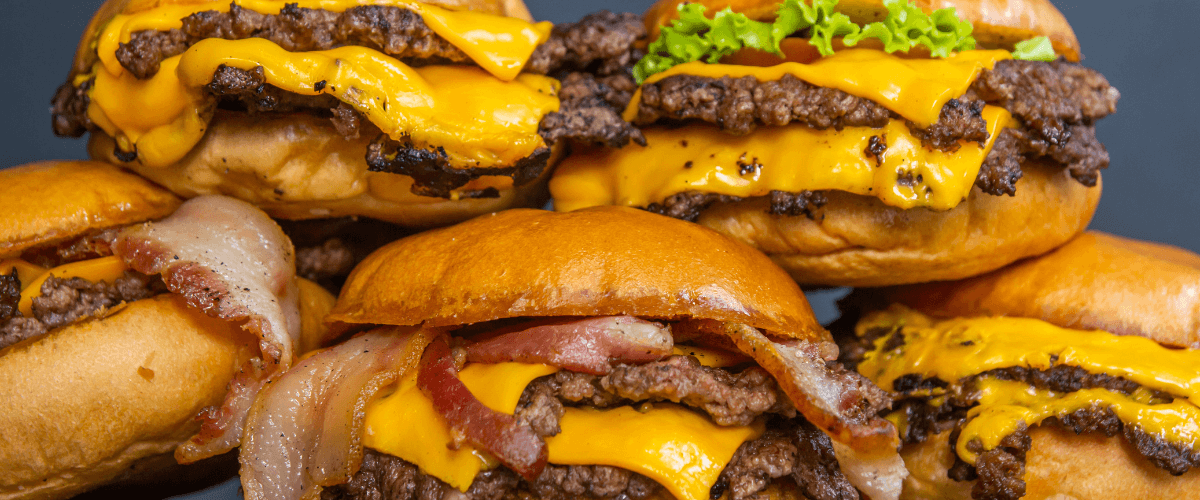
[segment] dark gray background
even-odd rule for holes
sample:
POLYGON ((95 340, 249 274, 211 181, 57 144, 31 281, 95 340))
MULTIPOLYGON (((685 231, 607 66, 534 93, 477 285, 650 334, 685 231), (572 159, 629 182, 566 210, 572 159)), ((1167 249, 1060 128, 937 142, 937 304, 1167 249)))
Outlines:
MULTIPOLYGON (((1200 252, 1200 233, 1195 230, 1200 214, 1200 205, 1193 197, 1200 186, 1200 170, 1191 157, 1191 147, 1200 147, 1200 126, 1194 118, 1200 110, 1196 87, 1200 84, 1200 61, 1195 44, 1194 26, 1200 15, 1200 3, 1193 0, 1054 0, 1076 30, 1086 58, 1083 63, 1102 72, 1123 93, 1117 114, 1099 123, 1098 134, 1112 155, 1112 167, 1104 174, 1105 194, 1092 228, 1126 236, 1164 242, 1200 252)), ((24 1, 5 0, 6 15, 0 18, 0 69, 5 68, 4 88, 9 98, 0 101, 0 168, 38 160, 84 158, 84 140, 57 139, 50 130, 48 104, 53 92, 64 81, 80 34, 101 0, 66 1, 62 0, 24 1)), ((536 18, 558 22, 572 21, 589 12, 600 9, 640 12, 653 3, 649 0, 599 0, 592 2, 557 0, 526 0, 536 18)), ((822 320, 828 320, 833 312, 831 301, 840 291, 813 293, 813 305, 822 320)), ((220 499, 236 497, 237 485, 231 482, 194 497, 220 499)))

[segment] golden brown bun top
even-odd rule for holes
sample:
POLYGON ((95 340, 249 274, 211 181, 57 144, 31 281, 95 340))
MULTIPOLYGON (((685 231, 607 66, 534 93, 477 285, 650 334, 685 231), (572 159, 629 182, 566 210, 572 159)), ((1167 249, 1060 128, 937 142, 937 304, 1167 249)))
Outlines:
MULTIPOLYGON (((1048 0, 914 0, 915 5, 927 12, 950 7, 955 7, 959 18, 974 24, 974 35, 981 48, 1011 48, 1014 43, 1040 36, 1049 37, 1058 53, 1073 61, 1079 61, 1081 54, 1078 39, 1062 13, 1048 0)), ((651 37, 657 36, 659 26, 666 24, 677 17, 677 6, 683 2, 703 4, 711 13, 728 7, 755 20, 766 21, 774 19, 781 0, 659 0, 644 15, 651 37)), ((837 9, 858 23, 863 24, 884 19, 887 13, 883 0, 840 0, 837 9)))
MULTIPOLYGON (((72 69, 69 78, 89 72, 98 59, 93 44, 101 29, 116 16, 122 14, 131 14, 165 5, 202 5, 207 3, 229 5, 229 0, 107 0, 93 16, 85 30, 78 46, 72 69)), ((532 16, 522 0, 422 0, 423 3, 445 7, 454 10, 468 10, 532 20, 532 16)))
POLYGON ((181 202, 175 195, 137 176, 105 163, 86 161, 48 161, 0 170, 0 200, 4 200, 5 209, 0 215, 0 257, 9 256, 38 245, 82 234, 89 230, 127 225, 164 217, 173 212, 181 202))
POLYGON ((608 206, 563 213, 524 209, 485 215, 459 225, 418 234, 387 245, 366 258, 352 272, 327 323, 450 326, 516 317, 632 315, 661 319, 693 317, 745 323, 785 337, 828 336, 816 321, 805 297, 793 280, 763 254, 701 226, 629 208, 608 206))
POLYGON ((1169 246, 1127 239, 1096 232, 1087 232, 1058 249, 1040 257, 1024 260, 997 271, 965 280, 898 287, 884 291, 887 300, 900 302, 932 315, 944 317, 998 315, 1036 318, 1066 328, 1103 330, 1117 334, 1142 336, 1173 347, 1200 348, 1200 255, 1169 246))

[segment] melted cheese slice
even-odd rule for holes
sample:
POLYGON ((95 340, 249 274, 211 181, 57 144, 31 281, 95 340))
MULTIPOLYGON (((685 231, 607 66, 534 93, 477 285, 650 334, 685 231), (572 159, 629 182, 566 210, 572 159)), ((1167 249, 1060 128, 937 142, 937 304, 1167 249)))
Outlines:
POLYGON ((560 423, 562 433, 546 439, 550 463, 566 465, 606 465, 630 470, 654 479, 679 500, 707 500, 712 486, 743 442, 760 437, 766 428, 762 420, 746 427, 719 427, 707 417, 678 405, 664 404, 644 405, 638 409, 626 406, 606 410, 566 408, 560 423))
POLYGON ((0 275, 8 275, 15 270, 18 278, 22 284, 22 292, 27 287, 25 285, 40 277, 47 272, 46 268, 33 264, 21 259, 7 259, 5 260, 0 260, 0 275))
POLYGON ((41 286, 50 277, 69 279, 70 278, 82 278, 92 282, 104 282, 113 283, 116 279, 121 277, 128 268, 122 259, 116 256, 111 256, 65 264, 46 271, 39 276, 29 281, 22 280, 22 290, 18 308, 25 317, 32 317, 32 299, 41 296, 41 286))
POLYGON ((1048 418, 1066 416, 1077 410, 1097 407, 1110 409, 1126 425, 1135 425, 1147 433, 1162 436, 1169 442, 1189 444, 1193 450, 1200 449, 1200 408, 1186 400, 1178 399, 1165 403, 1140 402, 1136 396, 1130 396, 1102 389, 1090 389, 1069 393, 1058 393, 1046 390, 1039 390, 1020 382, 984 378, 979 382, 980 404, 969 411, 966 423, 955 446, 957 454, 969 463, 974 464, 978 456, 967 445, 977 439, 985 451, 998 447, 1003 439, 1026 426, 1034 426, 1048 418))
MULTIPOLYGON (((715 78, 752 76, 761 82, 778 80, 787 74, 814 85, 835 89, 876 102, 925 128, 937 122, 943 107, 949 100, 963 95, 983 69, 992 69, 997 61, 1011 58, 1011 53, 1003 50, 977 50, 958 52, 947 58, 929 59, 906 59, 874 49, 851 49, 838 52, 809 64, 789 62, 767 67, 746 66, 697 62, 682 64, 648 78, 645 83, 653 83, 674 75, 691 75, 715 78)), ((641 94, 639 89, 626 110, 625 119, 631 122, 636 116, 641 94)))
POLYGON ((934 377, 952 383, 990 370, 1021 366, 1044 371, 1056 365, 1076 366, 1092 373, 1101 373, 1124 378, 1144 387, 1165 392, 1200 405, 1200 350, 1170 349, 1143 337, 1114 335, 1103 331, 1085 331, 1062 328, 1036 319, 997 317, 935 319, 897 304, 888 310, 871 313, 855 327, 860 335, 871 329, 896 327, 905 344, 898 349, 880 353, 890 336, 878 339, 875 351, 868 353, 858 370, 881 387, 890 388, 896 379, 907 374, 917 374, 927 378, 934 377))
POLYGON ((983 112, 990 134, 984 146, 964 142, 954 154, 925 148, 904 123, 894 120, 884 128, 850 127, 840 130, 815 130, 801 124, 760 128, 750 135, 735 136, 703 123, 671 129, 655 127, 644 130, 647 146, 630 145, 618 150, 591 149, 571 155, 560 164, 550 184, 556 210, 567 211, 601 205, 647 206, 682 192, 695 191, 744 197, 765 196, 772 191, 839 190, 878 198, 886 204, 902 208, 925 207, 941 210, 953 208, 969 195, 983 161, 1002 129, 1011 123, 1011 117, 1005 109, 988 105, 983 112), (872 137, 882 137, 887 147, 882 163, 865 155, 872 137))
MULTIPOLYGON (((363 438, 364 446, 401 458, 417 465, 425 472, 442 480, 461 491, 466 491, 481 470, 496 466, 495 461, 484 452, 465 444, 456 449, 449 448, 452 440, 449 427, 433 407, 432 403, 416 385, 416 370, 399 382, 396 392, 371 403, 367 408, 363 438)), ((557 368, 548 366, 514 363, 501 363, 492 365, 476 364, 467 365, 459 372, 459 378, 484 405, 496 411, 513 414, 520 396, 528 384, 536 378, 556 372, 557 368)))
MULTIPOLYGON (((709 490, 742 442, 760 437, 764 430, 763 421, 747 427, 720 427, 704 416, 675 404, 647 404, 638 409, 627 407, 605 410, 566 408, 560 423, 562 433, 546 439, 550 463, 564 465, 600 464, 629 469, 653 478, 682 500, 707 500, 709 490)), ((363 441, 364 446, 404 459, 462 491, 466 491, 478 472, 498 465, 487 453, 467 445, 452 450, 450 431, 431 403, 415 385, 415 371, 399 383, 396 391, 371 403, 367 408, 363 441)), ((509 414, 514 413, 521 393, 532 380, 558 371, 553 366, 512 363, 469 364, 458 374, 465 386, 489 408, 509 414)))
MULTIPOLYGON (((263 14, 278 14, 288 4, 296 4, 299 8, 317 9, 333 12, 342 12, 353 7, 365 5, 395 6, 416 12, 433 31, 461 50, 483 69, 503 80, 512 80, 517 76, 535 49, 547 39, 553 26, 550 22, 533 23, 520 19, 468 11, 452 11, 436 6, 416 2, 381 0, 234 0, 240 7, 263 14)), ((96 44, 97 53, 105 70, 116 77, 125 72, 115 56, 120 44, 129 42, 133 33, 144 30, 164 31, 182 28, 182 19, 194 13, 205 11, 229 12, 231 2, 224 0, 214 0, 159 6, 130 14, 116 15, 100 32, 96 44)))
POLYGON ((410 141, 416 148, 441 148, 456 168, 509 166, 546 145, 536 129, 543 115, 558 110, 558 81, 539 75, 522 74, 506 83, 477 68, 464 66, 433 66, 413 68, 375 50, 354 46, 300 53, 288 52, 268 40, 254 38, 243 40, 208 39, 200 41, 183 54, 165 60, 159 73, 147 80, 139 80, 127 73, 116 76, 97 70, 88 115, 126 151, 137 150, 139 163, 151 167, 166 166, 180 159, 200 140, 211 116, 212 102, 201 90, 221 64, 249 71, 262 66, 267 83, 301 95, 329 94, 350 105, 394 139, 410 141))
MULTIPOLYGON (((1197 448, 1200 437, 1200 350, 1170 349, 1143 337, 1113 335, 1107 332, 1064 329, 1036 319, 996 317, 962 318, 939 320, 895 304, 890 309, 869 314, 855 327, 859 336, 878 328, 893 330, 876 341, 875 349, 867 354, 857 370, 881 387, 892 388, 896 379, 909 373, 953 383, 995 369, 1018 367, 1046 370, 1058 365, 1076 366, 1090 373, 1121 377, 1143 386, 1131 396, 1102 389, 1087 389, 1067 394, 1037 389, 1023 382, 999 380, 986 376, 977 379, 978 406, 972 408, 955 449, 966 462, 974 463, 976 455, 967 448, 968 443, 977 439, 985 450, 995 449, 1004 438, 1025 426, 1033 426, 1050 417, 1062 417, 1078 410, 1096 407, 1111 409, 1120 420, 1175 443, 1187 443, 1197 448), (883 352, 893 335, 902 335, 904 342, 900 347, 883 352), (1160 391, 1170 396, 1165 401, 1151 391, 1160 391)), ((942 404, 944 390, 934 388, 914 395, 931 396, 930 404, 942 404)), ((906 423, 899 411, 888 417, 900 427, 906 423)))

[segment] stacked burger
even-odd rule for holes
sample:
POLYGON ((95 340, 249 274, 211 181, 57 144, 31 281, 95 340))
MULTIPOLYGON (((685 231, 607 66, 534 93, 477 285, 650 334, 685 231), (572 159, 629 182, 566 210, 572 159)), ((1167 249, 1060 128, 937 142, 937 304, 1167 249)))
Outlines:
POLYGON ((0 498, 62 498, 104 485, 121 496, 166 483, 189 487, 227 475, 235 450, 243 493, 250 499, 646 499, 1177 498, 1194 496, 1200 459, 1199 256, 1182 250, 1084 231, 1100 199, 1100 171, 1110 163, 1093 125, 1115 111, 1119 94, 1100 74, 1079 64, 1080 46, 1064 17, 1046 0, 995 2, 883 0, 661 0, 642 16, 599 12, 569 24, 534 23, 520 0, 304 0, 110 0, 94 15, 52 109, 55 133, 89 137, 89 162, 49 162, 0 172, 0 198, 17 200, 0 233, 0 394, 15 407, 0 420, 0 498), (857 287, 841 304, 844 315, 827 329, 818 323, 800 286, 857 287), (552 196, 556 211, 534 210, 552 196))

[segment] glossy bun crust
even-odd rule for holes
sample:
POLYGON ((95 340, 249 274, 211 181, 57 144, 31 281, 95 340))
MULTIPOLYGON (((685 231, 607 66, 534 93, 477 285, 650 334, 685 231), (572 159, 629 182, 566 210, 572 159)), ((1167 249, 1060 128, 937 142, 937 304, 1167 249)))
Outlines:
MULTIPOLYGON (((1172 499, 1194 498, 1200 488, 1200 471, 1193 470, 1180 476, 1173 476, 1152 464, 1120 436, 1106 437, 1100 434, 1077 435, 1058 426, 1041 426, 1029 429, 1032 445, 1027 455, 1025 500, 1172 499)), ((932 436, 924 443, 903 447, 901 454, 910 473, 904 484, 901 499, 970 500, 973 482, 957 482, 947 478, 947 471, 954 461, 947 433, 932 436)))
POLYGON ((475 216, 514 207, 540 206, 548 197, 546 185, 554 164, 561 158, 562 148, 557 148, 540 178, 514 189, 511 178, 494 176, 480 178, 464 186, 464 191, 495 187, 499 192, 498 198, 466 198, 457 200, 420 196, 411 193, 412 178, 402 175, 369 171, 365 159, 367 146, 375 137, 365 135, 350 141, 336 131, 329 119, 305 114, 273 115, 218 112, 200 143, 176 164, 166 167, 147 167, 134 163, 123 163, 114 156, 115 141, 101 131, 91 132, 89 156, 129 168, 185 197, 213 194, 222 194, 250 202, 276 218, 296 220, 350 216, 363 216, 416 228, 442 226, 462 221, 475 216))
POLYGON ((662 319, 693 317, 746 323, 782 336, 827 339, 829 335, 817 324, 805 296, 787 274, 759 252, 697 225, 629 208, 600 207, 565 213, 530 210, 513 210, 480 217, 466 223, 409 237, 385 246, 364 260, 351 274, 328 321, 352 324, 425 325, 434 326, 460 325, 513 317, 631 315, 662 319))
POLYGON ((1090 231, 1049 254, 1020 262, 994 272, 961 281, 908 286, 880 291, 886 301, 903 303, 928 314, 943 317, 999 315, 1036 318, 1066 328, 1104 330, 1115 334, 1142 336, 1172 347, 1200 349, 1200 255, 1174 247, 1127 239, 1090 231))
POLYGON ((170 192, 139 177, 104 163, 84 161, 47 161, 0 170, 0 198, 5 204, 4 223, 0 225, 0 258, 16 255, 29 248, 80 235, 87 231, 127 225, 165 217, 178 207, 181 200, 170 192))
MULTIPOLYGON (((1072 61, 1080 61, 1081 53, 1077 37, 1061 12, 1048 0, 914 0, 915 4, 926 12, 953 6, 960 18, 974 24, 974 35, 981 48, 1002 48, 1011 50, 1016 42, 1046 35, 1052 42, 1057 53, 1072 61)), ((773 20, 781 0, 660 0, 645 13, 645 20, 652 36, 657 36, 658 28, 676 18, 678 4, 685 2, 704 4, 711 13, 728 7, 756 20, 773 20)), ((836 9, 861 24, 882 20, 888 15, 883 0, 841 0, 836 9)))
POLYGON ((131 466, 149 457, 170 453, 199 428, 194 418, 200 409, 222 402, 229 382, 246 360, 258 354, 257 341, 234 324, 210 318, 189 308, 174 295, 162 295, 116 308, 107 316, 62 327, 45 335, 0 350, 0 400, 6 403, 0 415, 0 463, 0 498, 66 498, 124 475, 131 466))
POLYGON ((876 198, 835 191, 827 193, 828 202, 812 219, 804 216, 775 216, 768 213, 766 200, 756 200, 716 205, 702 213, 697 222, 762 250, 802 284, 867 287, 959 279, 994 270, 1022 258, 1041 254, 1060 246, 1084 231, 1097 206, 1102 188, 1087 188, 1070 177, 1067 171, 1027 162, 1015 197, 986 195, 975 188, 967 200, 947 212, 921 208, 905 210, 885 205, 876 198))

